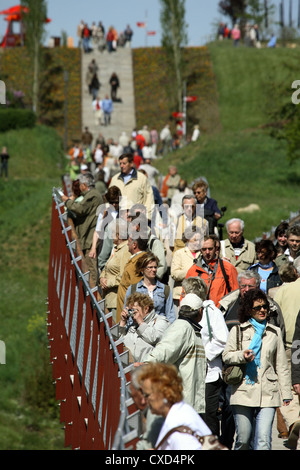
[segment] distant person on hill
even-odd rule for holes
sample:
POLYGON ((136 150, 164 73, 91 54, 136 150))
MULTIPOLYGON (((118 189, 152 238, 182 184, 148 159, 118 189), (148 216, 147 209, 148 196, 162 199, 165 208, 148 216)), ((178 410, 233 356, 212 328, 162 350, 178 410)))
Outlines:
POLYGON ((171 133, 169 124, 166 124, 160 133, 160 140, 162 144, 162 146, 161 153, 164 155, 170 151, 172 150, 172 135, 171 133))
POLYGON ((271 37, 271 38, 267 45, 270 48, 275 48, 276 46, 277 39, 275 35, 273 33, 271 37))
POLYGON ((112 101, 119 101, 117 98, 117 91, 120 86, 120 81, 116 73, 114 72, 113 72, 109 80, 109 83, 111 87, 111 97, 112 101))
POLYGON ((124 30, 124 34, 125 44, 123 45, 127 45, 130 46, 133 34, 133 32, 130 26, 131 25, 127 25, 126 29, 124 30))
POLYGON ((191 142, 193 142, 197 141, 200 136, 200 134, 199 125, 195 125, 193 131, 191 139, 191 142))
POLYGON ((90 132, 88 127, 86 126, 83 133, 82 134, 81 138, 81 142, 84 146, 88 146, 90 149, 93 139, 93 134, 90 132))
POLYGON ((104 99, 103 101, 102 99, 102 108, 104 115, 104 125, 106 126, 111 124, 111 115, 113 111, 113 105, 112 101, 107 94, 104 99))
POLYGON ((85 24, 83 28, 82 32, 83 48, 85 53, 91 52, 90 51, 90 42, 91 32, 87 24, 85 24))
POLYGON ((241 37, 241 32, 238 24, 235 24, 233 30, 232 28, 231 36, 233 40, 233 44, 235 47, 239 46, 239 42, 241 37))
POLYGON ((4 174, 7 179, 8 177, 8 161, 10 157, 7 150, 7 147, 3 147, 2 149, 1 156, 1 175, 0 175, 2 178, 3 174, 4 174))

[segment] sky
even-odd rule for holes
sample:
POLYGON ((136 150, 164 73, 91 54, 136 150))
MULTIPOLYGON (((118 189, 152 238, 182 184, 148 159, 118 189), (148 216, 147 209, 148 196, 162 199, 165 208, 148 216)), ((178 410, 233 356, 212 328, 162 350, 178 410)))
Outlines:
MULTIPOLYGON (((47 0, 48 16, 52 21, 46 25, 46 43, 51 36, 61 36, 62 30, 74 39, 74 45, 77 45, 76 30, 81 19, 90 25, 94 21, 103 23, 106 29, 112 25, 121 33, 129 23, 133 31, 132 48, 161 46, 161 38, 160 15, 161 5, 160 0, 47 0), (138 28, 136 22, 146 22, 147 28, 138 28), (146 35, 146 31, 157 31, 155 36, 146 35)), ((185 18, 188 25, 188 46, 200 46, 209 41, 214 33, 213 25, 223 20, 229 21, 218 12, 218 0, 185 0, 186 12, 185 18)), ((0 11, 20 3, 19 0, 0 0, 0 11)), ((7 23, 0 14, 0 38, 5 34, 7 23)), ((294 10, 293 14, 296 19, 298 0, 293 0, 294 10)), ((285 15, 287 18, 289 1, 285 0, 285 15)), ((272 0, 277 9, 280 0, 272 0)), ((278 19, 278 9, 275 17, 278 19)))

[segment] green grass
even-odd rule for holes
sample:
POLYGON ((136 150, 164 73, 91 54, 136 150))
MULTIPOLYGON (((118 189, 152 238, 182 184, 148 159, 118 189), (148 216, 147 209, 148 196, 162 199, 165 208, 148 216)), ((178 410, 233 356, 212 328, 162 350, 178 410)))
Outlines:
POLYGON ((49 243, 51 219, 51 191, 53 186, 60 185, 60 167, 63 157, 61 142, 55 131, 42 127, 38 127, 33 130, 23 130, 0 134, 0 148, 7 144, 10 155, 8 180, 0 179, 0 233, 2 244, 0 263, 1 282, 0 287, 0 338, 6 344, 6 364, 0 367, 0 450, 29 449, 63 449, 63 432, 58 426, 58 407, 54 405, 54 388, 51 383, 51 370, 47 348, 46 325, 46 309, 45 300, 47 296, 49 243))
POLYGON ((219 100, 220 117, 224 132, 231 129, 236 131, 259 126, 265 124, 267 119, 267 112, 272 102, 280 100, 278 95, 272 94, 272 84, 281 84, 286 99, 290 99, 292 94, 291 84, 298 77, 297 66, 300 56, 299 48, 295 49, 281 48, 271 49, 265 48, 259 49, 242 47, 234 48, 231 43, 217 43, 210 44, 209 49, 216 78, 219 100))
POLYGON ((239 217, 245 220, 246 226, 245 234, 248 238, 253 239, 261 236, 263 232, 267 232, 282 220, 289 217, 291 211, 298 211, 299 203, 295 195, 298 190, 300 178, 300 161, 292 167, 287 163, 284 145, 273 139, 263 131, 230 132, 218 134, 219 139, 208 136, 203 136, 199 143, 192 144, 169 155, 157 165, 165 175, 167 168, 170 163, 177 165, 180 175, 189 182, 200 176, 205 176, 210 184, 211 194, 218 202, 219 207, 226 206, 227 210, 223 222, 232 217, 239 217), (250 213, 244 212, 240 213, 238 209, 247 207, 251 203, 257 204, 261 209, 257 212, 250 213))
POLYGON ((168 165, 173 164, 177 165, 180 175, 190 183, 199 176, 205 176, 210 184, 211 196, 218 201, 219 207, 226 206, 227 210, 223 219, 223 223, 231 217, 239 217, 245 220, 246 225, 245 234, 247 238, 254 239, 276 226, 283 219, 289 218, 290 212, 299 211, 299 203, 295 195, 298 191, 300 176, 300 161, 291 166, 287 161, 285 143, 271 138, 266 125, 270 122, 269 106, 275 107, 284 100, 290 99, 292 93, 288 90, 295 77, 295 66, 300 54, 299 49, 278 48, 274 50, 264 49, 259 50, 242 47, 234 49, 231 43, 224 44, 217 42, 207 46, 210 52, 217 85, 220 123, 216 122, 214 133, 203 133, 198 141, 168 155, 162 160, 157 161, 156 165, 163 174, 167 173, 168 165), (238 212, 251 204, 257 204, 261 210, 252 213, 238 212), (277 94, 271 94, 275 89, 277 94))

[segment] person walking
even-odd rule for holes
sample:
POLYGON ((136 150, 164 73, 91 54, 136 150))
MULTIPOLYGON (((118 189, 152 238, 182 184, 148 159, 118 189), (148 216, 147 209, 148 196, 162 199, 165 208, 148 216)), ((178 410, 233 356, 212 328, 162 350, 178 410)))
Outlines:
POLYGON ((266 294, 259 289, 253 289, 244 294, 239 314, 240 325, 231 328, 222 358, 226 365, 240 365, 244 372, 244 377, 240 383, 232 385, 230 401, 234 417, 236 429, 236 437, 234 450, 271 450, 271 443, 272 427, 276 409, 282 405, 288 406, 292 399, 291 390, 291 378, 286 354, 280 329, 267 321, 269 303, 266 294), (236 345, 238 335, 241 346, 236 345))
POLYGON ((7 180, 8 176, 8 161, 10 157, 7 150, 7 147, 3 147, 2 149, 1 156, 1 173, 0 175, 2 178, 3 174, 6 178, 7 180))
POLYGON ((113 105, 112 101, 107 94, 105 97, 102 101, 102 108, 104 115, 104 125, 106 126, 111 124, 111 114, 113 111, 113 105))

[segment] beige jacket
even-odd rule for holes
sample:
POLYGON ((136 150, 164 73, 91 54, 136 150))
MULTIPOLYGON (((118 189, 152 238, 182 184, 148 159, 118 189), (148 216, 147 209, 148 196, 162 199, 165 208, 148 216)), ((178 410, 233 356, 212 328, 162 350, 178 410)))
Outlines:
POLYGON ((297 317, 300 307, 300 277, 296 281, 284 284, 278 290, 276 294, 274 299, 277 303, 281 309, 285 324, 286 332, 286 339, 287 347, 291 347, 293 340, 293 336, 295 329, 295 325, 297 317))
MULTIPOLYGON (((258 373, 257 380, 253 385, 247 385, 245 379, 238 385, 232 386, 232 391, 230 401, 230 405, 239 405, 253 407, 280 407, 283 403, 284 399, 292 400, 291 389, 291 380, 289 368, 281 333, 279 328, 268 323, 262 337, 261 360, 261 367, 257 369, 258 373)), ((231 329, 229 335, 228 340, 222 355, 223 361, 227 364, 247 364, 242 353, 249 347, 255 332, 254 328, 251 323, 248 321, 240 325, 242 333, 242 349, 237 351, 236 342, 236 325, 231 329)))
MULTIPOLYGON (((185 243, 182 239, 184 233, 188 226, 186 219, 184 215, 185 214, 181 214, 178 219, 175 238, 174 243, 174 252, 178 250, 179 249, 184 248, 185 244, 185 243)), ((208 235, 209 227, 207 220, 199 216, 197 216, 193 219, 192 224, 192 226, 194 226, 198 228, 203 230, 203 237, 207 235, 208 235)))
MULTIPOLYGON (((182 290, 182 282, 185 278, 188 271, 194 264, 194 258, 189 248, 185 247, 180 249, 173 253, 173 256, 171 266, 171 276, 175 282, 174 281, 173 295, 173 299, 180 299, 181 294, 182 290)), ((196 256, 195 260, 200 256, 201 252, 199 251, 196 256)))
POLYGON ((256 254, 255 247, 254 243, 250 241, 245 239, 243 247, 237 259, 235 255, 234 250, 229 240, 230 239, 226 239, 221 241, 220 252, 220 257, 224 258, 228 258, 233 265, 237 269, 238 273, 246 270, 256 262, 256 254))
POLYGON ((117 308, 117 293, 120 282, 125 266, 127 262, 131 256, 128 250, 128 242, 127 240, 114 247, 112 253, 105 266, 101 273, 100 278, 106 278, 107 282, 107 289, 103 290, 103 293, 105 297, 105 305, 109 310, 117 308))
POLYGON ((127 202, 129 203, 129 207, 137 203, 142 204, 147 207, 147 215, 149 220, 151 220, 152 213, 154 206, 154 200, 153 191, 148 179, 144 174, 138 171, 134 170, 132 176, 126 184, 124 182, 120 172, 113 176, 110 183, 110 187, 113 186, 117 186, 121 190, 122 198, 127 198, 127 202))

